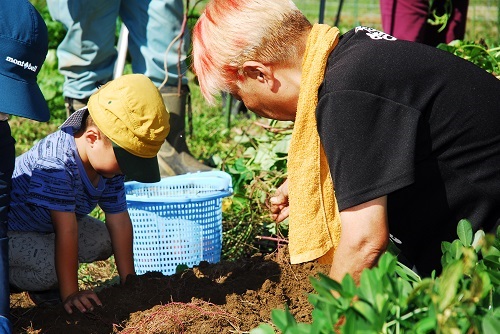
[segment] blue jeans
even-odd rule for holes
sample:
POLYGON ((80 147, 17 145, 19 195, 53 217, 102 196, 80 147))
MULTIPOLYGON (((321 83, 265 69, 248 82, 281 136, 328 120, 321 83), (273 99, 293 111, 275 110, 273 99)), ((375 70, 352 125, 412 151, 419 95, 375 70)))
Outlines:
POLYGON ((10 333, 10 323, 8 319, 10 311, 9 280, 8 246, 7 229, 7 222, 10 199, 11 179, 14 167, 15 157, 15 142, 11 135, 10 127, 7 121, 0 121, 0 331, 10 333))
POLYGON ((65 97, 80 99, 89 97, 96 90, 96 82, 105 83, 111 80, 117 56, 115 37, 117 18, 120 17, 129 30, 128 50, 131 58, 133 72, 147 75, 158 87, 169 73, 166 85, 177 86, 180 71, 183 77, 182 83, 187 84, 185 59, 189 45, 189 31, 185 31, 182 43, 180 70, 178 69, 179 57, 178 51, 180 39, 170 48, 167 56, 165 54, 169 45, 181 31, 184 9, 183 0, 46 0, 49 10, 53 19, 61 22, 69 30, 57 51, 60 72, 65 76, 63 91, 65 97), (164 67, 165 55, 167 59, 168 68, 166 72, 164 67))

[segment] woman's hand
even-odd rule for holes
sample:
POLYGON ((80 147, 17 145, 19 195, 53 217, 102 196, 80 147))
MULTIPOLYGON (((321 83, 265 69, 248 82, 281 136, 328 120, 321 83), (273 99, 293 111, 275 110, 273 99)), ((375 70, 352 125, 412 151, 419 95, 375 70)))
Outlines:
POLYGON ((289 216, 288 190, 288 180, 286 180, 277 190, 273 196, 269 200, 271 215, 272 219, 279 223, 284 220, 289 216))

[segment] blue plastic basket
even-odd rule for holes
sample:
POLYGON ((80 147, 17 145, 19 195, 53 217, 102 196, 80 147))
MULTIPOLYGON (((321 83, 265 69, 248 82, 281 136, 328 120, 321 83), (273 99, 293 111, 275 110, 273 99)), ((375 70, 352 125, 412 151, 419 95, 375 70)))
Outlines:
POLYGON ((220 171, 210 171, 167 177, 156 183, 141 183, 133 181, 125 183, 125 187, 128 210, 132 221, 134 233, 133 244, 135 272, 141 274, 152 271, 159 271, 166 275, 174 274, 177 266, 183 264, 189 267, 197 265, 202 261, 213 263, 220 262, 222 242, 222 198, 232 195, 232 184, 230 175, 220 171))

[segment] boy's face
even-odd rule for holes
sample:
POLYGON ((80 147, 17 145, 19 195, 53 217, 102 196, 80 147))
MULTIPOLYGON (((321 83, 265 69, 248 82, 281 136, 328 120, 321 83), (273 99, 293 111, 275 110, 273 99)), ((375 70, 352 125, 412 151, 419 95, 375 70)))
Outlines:
POLYGON ((122 173, 114 152, 112 144, 107 138, 102 138, 94 142, 93 148, 87 152, 88 159, 92 167, 97 173, 106 178, 111 178, 122 173))

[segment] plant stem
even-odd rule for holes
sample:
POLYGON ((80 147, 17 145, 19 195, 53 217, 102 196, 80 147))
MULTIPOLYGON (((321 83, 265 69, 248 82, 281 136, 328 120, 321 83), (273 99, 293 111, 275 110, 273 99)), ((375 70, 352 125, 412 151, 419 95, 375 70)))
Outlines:
POLYGON ((274 241, 280 243, 288 243, 288 240, 281 238, 272 237, 262 236, 256 236, 257 239, 267 240, 274 241))
MULTIPOLYGON (((394 325, 398 326, 399 328, 400 320, 405 320, 417 314, 428 311, 428 307, 423 307, 425 308, 420 308, 406 314, 401 317, 398 317, 398 319, 393 320, 386 323, 384 327, 387 329, 388 328, 394 325)), ((399 314, 399 307, 398 309, 398 316, 399 314)))

